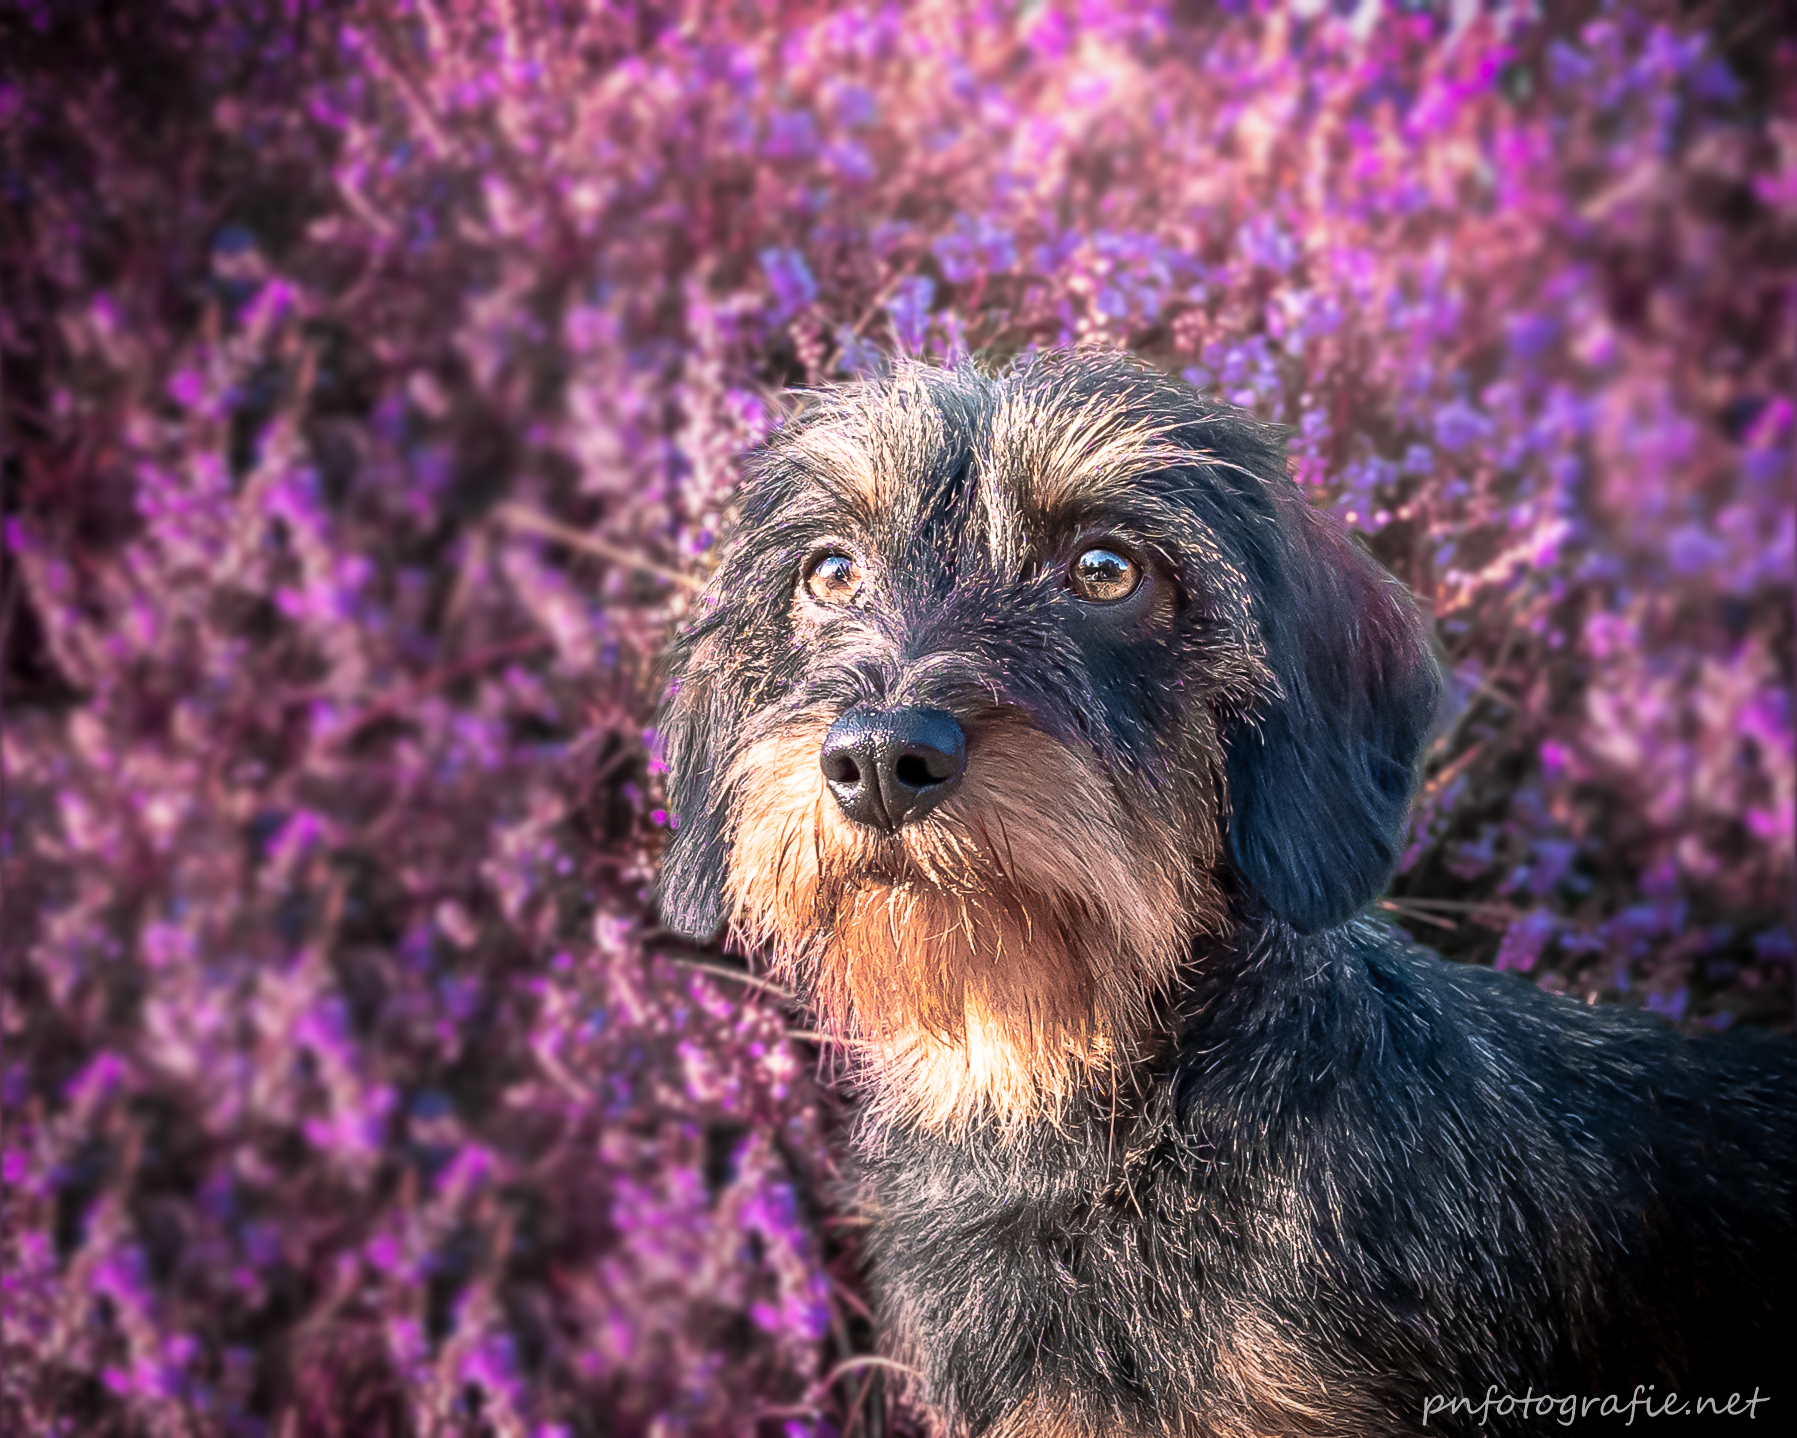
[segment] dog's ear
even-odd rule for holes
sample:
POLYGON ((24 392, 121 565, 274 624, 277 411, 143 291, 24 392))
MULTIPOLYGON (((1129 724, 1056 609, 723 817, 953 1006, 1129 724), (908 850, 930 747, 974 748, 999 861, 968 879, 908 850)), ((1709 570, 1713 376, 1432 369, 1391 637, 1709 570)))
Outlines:
POLYGON ((1279 691, 1239 725, 1228 744, 1229 854, 1245 881, 1274 913, 1300 932, 1313 933, 1344 922, 1376 897, 1388 881, 1404 844, 1409 799, 1440 700, 1441 680, 1421 617, 1408 593, 1329 520, 1294 495, 1276 500, 1275 549, 1256 578, 1257 618, 1279 691))
POLYGON ((657 735, 662 757, 668 768, 666 791, 671 830, 662 857, 659 905, 664 924, 681 934, 700 940, 712 938, 726 918, 727 809, 718 762, 729 721, 721 706, 716 684, 691 673, 696 667, 687 646, 678 646, 668 694, 657 717, 657 735))

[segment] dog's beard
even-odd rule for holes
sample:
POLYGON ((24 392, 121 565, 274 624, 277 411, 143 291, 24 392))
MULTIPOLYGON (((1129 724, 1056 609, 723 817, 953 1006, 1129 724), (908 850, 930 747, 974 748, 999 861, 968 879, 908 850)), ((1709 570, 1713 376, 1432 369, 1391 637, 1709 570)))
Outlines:
POLYGON ((1009 1126, 1059 1117, 1076 1091, 1117 1084, 1140 1057, 1193 936, 1220 915, 1207 875, 1215 855, 1214 822, 1177 830, 1130 809, 1096 767, 1016 717, 1001 716, 975 727, 964 781, 925 820, 885 836, 846 820, 823 783, 818 761, 826 722, 797 723, 750 747, 729 770, 735 824, 728 871, 733 926, 749 942, 770 948, 778 971, 815 1006, 822 1026, 854 1047, 865 1061, 873 1118, 951 1129, 982 1120, 1009 1126))

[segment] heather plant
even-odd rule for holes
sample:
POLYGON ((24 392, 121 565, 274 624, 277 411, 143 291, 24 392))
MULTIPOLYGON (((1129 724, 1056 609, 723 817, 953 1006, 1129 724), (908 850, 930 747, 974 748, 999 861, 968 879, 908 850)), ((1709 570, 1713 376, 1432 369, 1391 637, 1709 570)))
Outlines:
POLYGON ((876 1359, 833 1153, 829 1058, 740 956, 683 947, 656 924, 655 654, 702 578, 740 452, 779 421, 781 388, 853 377, 896 351, 991 363, 1035 345, 1122 345, 1292 429, 1294 472, 1431 605, 1457 700, 1435 745, 1388 916, 1448 954, 1699 1026, 1791 1022, 1793 450, 1797 443, 1797 47, 1768 7, 1523 9, 1009 4, 287 3, 31 4, 0 17, 5 393, 4 1423, 40 1433, 831 1433, 909 1424, 876 1359))

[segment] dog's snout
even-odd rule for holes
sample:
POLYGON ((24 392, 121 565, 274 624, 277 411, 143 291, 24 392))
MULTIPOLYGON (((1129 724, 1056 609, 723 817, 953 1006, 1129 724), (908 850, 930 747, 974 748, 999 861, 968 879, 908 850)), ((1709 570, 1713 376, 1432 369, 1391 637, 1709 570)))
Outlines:
POLYGON ((955 718, 943 710, 916 705, 881 711, 855 708, 842 716, 828 731, 819 757, 824 776, 843 813, 855 822, 891 831, 920 818, 957 788, 966 767, 965 734, 955 718))

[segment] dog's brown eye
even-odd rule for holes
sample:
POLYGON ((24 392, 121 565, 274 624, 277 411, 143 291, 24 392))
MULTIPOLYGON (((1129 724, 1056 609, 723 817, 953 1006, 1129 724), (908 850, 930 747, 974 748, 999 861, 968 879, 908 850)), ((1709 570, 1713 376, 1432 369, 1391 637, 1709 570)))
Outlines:
POLYGON ((1097 603, 1113 602, 1126 598, 1135 592, 1141 581, 1141 568, 1125 556, 1107 548, 1095 547, 1082 552, 1074 561, 1070 571, 1070 586, 1078 598, 1097 603))
POLYGON ((839 553, 827 553, 814 560, 806 571, 805 588, 815 600, 828 605, 846 605, 852 601, 861 588, 862 576, 858 563, 852 557, 839 553))

